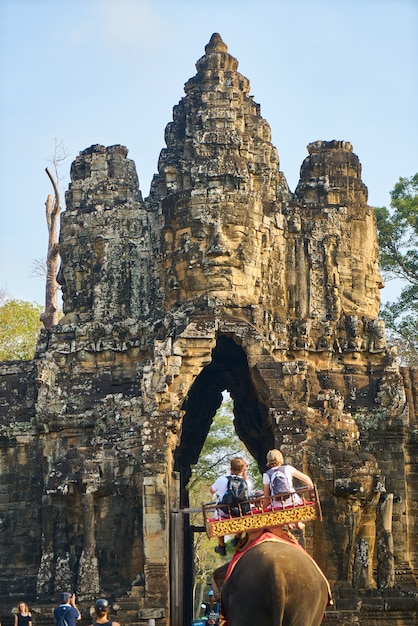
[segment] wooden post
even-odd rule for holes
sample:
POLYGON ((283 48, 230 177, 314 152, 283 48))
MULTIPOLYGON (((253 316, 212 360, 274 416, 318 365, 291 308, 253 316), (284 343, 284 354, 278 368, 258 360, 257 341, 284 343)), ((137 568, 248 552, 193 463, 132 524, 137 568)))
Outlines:
POLYGON ((184 577, 183 573, 184 561, 184 542, 183 515, 182 511, 177 510, 173 510, 171 514, 171 520, 170 565, 171 591, 170 598, 171 602, 170 615, 170 626, 183 626, 183 617, 184 609, 183 602, 184 592, 183 585, 184 577))

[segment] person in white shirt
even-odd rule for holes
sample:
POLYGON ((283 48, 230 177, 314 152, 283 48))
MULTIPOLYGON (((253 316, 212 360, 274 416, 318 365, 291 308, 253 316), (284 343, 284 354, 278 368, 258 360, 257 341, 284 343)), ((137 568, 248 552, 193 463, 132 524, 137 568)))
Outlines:
MULTIPOLYGON (((291 493, 295 491, 292 478, 296 478, 313 490, 314 485, 310 477, 290 465, 285 465, 282 453, 276 449, 268 450, 267 457, 267 465, 269 469, 263 475, 264 503, 264 509, 270 504, 270 500, 269 496, 273 496, 282 493, 291 493)), ((297 503, 296 497, 300 499, 296 494, 289 498, 289 502, 297 503)), ((284 504, 289 503, 285 500, 284 504)), ((282 502, 279 506, 283 506, 282 502)))
MULTIPOLYGON (((253 489, 253 485, 247 474, 248 464, 242 457, 233 457, 230 462, 230 474, 219 477, 213 484, 210 489, 211 494, 216 494, 217 502, 220 503, 228 488, 228 480, 229 476, 236 476, 241 477, 245 480, 247 487, 247 493, 249 498, 253 489)), ((218 538, 218 546, 215 547, 215 551, 222 556, 226 556, 226 551, 225 538, 222 536, 218 538)))

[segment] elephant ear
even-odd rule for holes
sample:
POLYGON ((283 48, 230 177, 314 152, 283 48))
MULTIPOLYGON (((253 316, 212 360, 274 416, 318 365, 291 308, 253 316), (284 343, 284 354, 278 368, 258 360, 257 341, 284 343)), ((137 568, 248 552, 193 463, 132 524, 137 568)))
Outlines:
POLYGON ((221 598, 221 592, 222 586, 225 580, 226 575, 229 564, 229 562, 227 562, 215 570, 214 570, 211 583, 214 594, 214 598, 216 602, 220 602, 221 598))

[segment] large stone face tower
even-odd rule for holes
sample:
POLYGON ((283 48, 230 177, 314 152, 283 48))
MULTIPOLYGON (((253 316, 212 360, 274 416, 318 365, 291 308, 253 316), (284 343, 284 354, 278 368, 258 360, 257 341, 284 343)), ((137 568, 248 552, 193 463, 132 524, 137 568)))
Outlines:
POLYGON ((5 594, 50 603, 63 588, 74 588, 86 606, 98 593, 116 599, 121 622, 178 626, 190 623, 191 563, 187 526, 178 534, 179 509, 188 505, 187 485, 225 388, 234 400, 235 429, 263 470, 266 450, 280 446, 288 459, 313 477, 320 491, 324 521, 306 529, 306 544, 331 581, 337 603, 329 623, 374 623, 412 625, 416 617, 417 525, 415 371, 400 371, 394 351, 387 347, 383 322, 378 319, 380 278, 374 213, 368 204, 359 161, 346 141, 318 141, 310 144, 295 193, 290 192, 267 124, 249 93, 249 84, 219 35, 214 34, 197 64, 197 74, 186 83, 185 96, 175 108, 148 198, 142 199, 135 167, 122 146, 93 146, 81 152, 73 164, 60 235, 61 268, 58 277, 64 292, 64 316, 56 327, 42 333, 33 362, 2 364, 0 511, 3 527, 0 580, 5 594))

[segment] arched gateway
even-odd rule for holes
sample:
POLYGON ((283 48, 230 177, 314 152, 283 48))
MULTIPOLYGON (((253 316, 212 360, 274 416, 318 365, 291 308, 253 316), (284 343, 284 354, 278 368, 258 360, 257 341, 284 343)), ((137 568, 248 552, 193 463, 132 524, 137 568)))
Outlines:
MULTIPOLYGON (((313 477, 321 497, 324 521, 310 525, 306 545, 332 583, 336 604, 328 623, 342 624, 361 615, 361 624, 411 624, 416 619, 417 515, 416 413, 411 389, 417 373, 399 369, 394 351, 387 348, 384 326, 378 317, 380 280, 374 212, 368 205, 359 160, 346 141, 320 141, 310 144, 295 193, 289 191, 267 124, 249 93, 249 84, 218 34, 213 35, 196 67, 198 73, 185 84, 185 97, 175 106, 148 199, 142 198, 134 165, 123 146, 91 146, 74 160, 61 226, 60 245, 64 317, 56 327, 42 333, 34 361, 2 364, 0 509, 3 532, 0 547, 2 601, 23 595, 39 605, 52 603, 62 589, 74 589, 86 608, 98 594, 112 598, 122 624, 187 625, 191 610, 180 611, 173 595, 175 541, 185 541, 170 534, 171 513, 187 506, 187 484, 225 387, 233 397, 236 431, 262 469, 267 449, 279 445, 288 459, 313 477)), ((182 593, 187 597, 191 554, 186 550, 182 593)))

